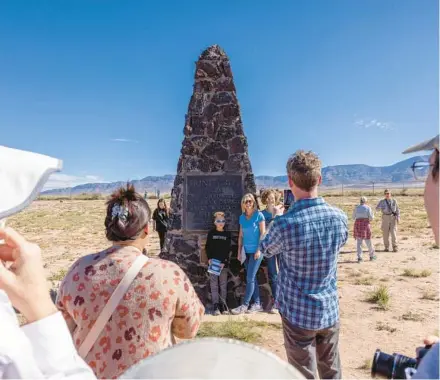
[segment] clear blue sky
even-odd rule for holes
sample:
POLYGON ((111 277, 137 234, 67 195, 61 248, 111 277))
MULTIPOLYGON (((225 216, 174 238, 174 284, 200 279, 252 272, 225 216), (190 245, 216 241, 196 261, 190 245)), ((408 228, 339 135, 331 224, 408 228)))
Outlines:
POLYGON ((1 0, 0 5, 0 114, 1 144, 51 155, 64 160, 63 176, 56 177, 65 185, 96 180, 106 181, 136 179, 149 175, 174 174, 183 138, 184 117, 192 90, 195 62, 203 49, 215 42, 224 48, 231 61, 254 174, 283 175, 287 157, 299 148, 315 150, 326 165, 361 163, 372 165, 388 165, 403 159, 401 151, 408 146, 438 133, 438 13, 437 0, 296 0, 254 1, 248 0, 198 1, 105 1, 85 0, 41 1, 1 0))

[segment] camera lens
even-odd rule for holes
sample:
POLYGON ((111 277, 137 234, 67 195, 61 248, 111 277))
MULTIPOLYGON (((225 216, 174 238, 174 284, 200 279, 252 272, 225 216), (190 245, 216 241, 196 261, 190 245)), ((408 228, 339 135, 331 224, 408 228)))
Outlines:
POLYGON ((373 359, 371 374, 373 378, 377 375, 390 379, 406 379, 405 370, 407 367, 416 368, 417 364, 416 359, 410 358, 404 355, 396 354, 391 355, 384 353, 379 350, 376 350, 373 359))
POLYGON ((391 375, 393 371, 394 363, 394 356, 381 352, 378 348, 374 355, 372 364, 371 375, 374 379, 378 375, 382 377, 390 378, 391 380, 391 375))

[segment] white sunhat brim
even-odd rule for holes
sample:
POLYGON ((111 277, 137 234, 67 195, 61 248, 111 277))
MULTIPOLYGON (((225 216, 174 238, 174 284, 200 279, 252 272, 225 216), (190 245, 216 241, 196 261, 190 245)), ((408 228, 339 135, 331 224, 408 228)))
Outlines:
POLYGON ((437 135, 437 136, 433 138, 413 146, 407 149, 403 152, 403 154, 412 153, 422 151, 426 151, 430 150, 439 149, 439 135, 437 135))
POLYGON ((62 167, 62 161, 54 158, 36 153, 0 146, 0 181, 1 185, 0 208, 0 219, 3 219, 21 211, 32 203, 38 196, 51 174, 60 171, 62 167))

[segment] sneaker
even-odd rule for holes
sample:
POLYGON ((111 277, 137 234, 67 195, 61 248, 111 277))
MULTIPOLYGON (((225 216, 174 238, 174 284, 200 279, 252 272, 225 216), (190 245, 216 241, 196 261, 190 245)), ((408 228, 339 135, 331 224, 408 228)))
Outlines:
POLYGON ((233 315, 237 315, 242 314, 248 311, 248 306, 246 305, 241 305, 236 308, 232 309, 231 312, 233 315))
POLYGON ((384 252, 389 252, 389 250, 390 249, 386 248, 385 247, 384 252))
POLYGON ((377 256, 375 255, 371 256, 370 257, 370 261, 373 261, 377 259, 377 256))
POLYGON ((221 313, 219 309, 219 304, 215 304, 214 307, 213 315, 215 316, 219 316, 221 313))
POLYGON ((398 248, 396 247, 394 247, 393 250, 393 252, 398 252, 398 248))
POLYGON ((269 309, 268 313, 271 314, 275 314, 279 313, 278 309, 274 306, 273 306, 269 309))
POLYGON ((250 307, 250 308, 245 312, 249 314, 258 312, 262 312, 263 310, 262 306, 260 304, 256 304, 256 303, 251 306, 250 307))
POLYGON ((363 261, 364 260, 360 257, 358 257, 357 261, 358 263, 362 263, 363 261))

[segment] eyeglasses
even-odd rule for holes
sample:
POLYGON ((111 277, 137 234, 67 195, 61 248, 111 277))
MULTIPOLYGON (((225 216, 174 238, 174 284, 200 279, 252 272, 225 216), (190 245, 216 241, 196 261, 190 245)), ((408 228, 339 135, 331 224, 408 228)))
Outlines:
POLYGON ((245 204, 253 204, 253 201, 251 200, 247 200, 246 199, 245 204))
POLYGON ((427 161, 417 161, 412 164, 411 168, 413 172, 414 176, 416 180, 422 180, 426 179, 429 173, 430 168, 434 166, 434 165, 427 161))
POLYGON ((220 223, 218 224, 222 223, 225 223, 225 220, 215 220, 215 223, 220 223))

